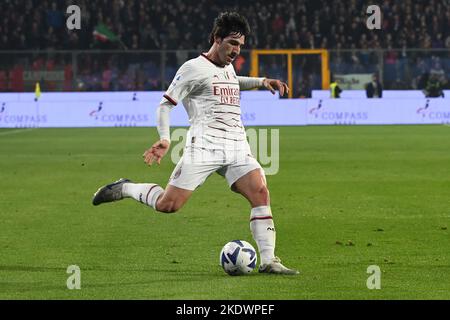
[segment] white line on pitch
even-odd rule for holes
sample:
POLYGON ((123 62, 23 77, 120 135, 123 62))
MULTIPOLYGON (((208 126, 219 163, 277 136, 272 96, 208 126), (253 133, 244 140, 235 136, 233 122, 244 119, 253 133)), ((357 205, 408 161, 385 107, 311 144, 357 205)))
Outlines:
POLYGON ((38 128, 28 128, 26 129, 20 129, 8 131, 2 132, 0 132, 0 136, 8 135, 11 134, 15 134, 25 132, 32 131, 38 128))

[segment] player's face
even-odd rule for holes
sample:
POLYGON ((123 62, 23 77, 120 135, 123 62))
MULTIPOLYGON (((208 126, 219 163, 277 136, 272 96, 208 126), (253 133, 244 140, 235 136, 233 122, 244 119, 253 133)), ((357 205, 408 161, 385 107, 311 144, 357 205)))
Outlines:
POLYGON ((228 65, 233 62, 233 61, 240 53, 241 48, 245 42, 245 36, 241 35, 242 36, 234 35, 230 35, 221 40, 219 47, 219 57, 221 61, 224 65, 228 65))

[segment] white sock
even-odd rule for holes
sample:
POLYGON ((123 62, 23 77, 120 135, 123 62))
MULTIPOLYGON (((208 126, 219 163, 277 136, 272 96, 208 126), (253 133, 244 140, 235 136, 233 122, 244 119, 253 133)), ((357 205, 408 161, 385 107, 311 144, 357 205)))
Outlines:
POLYGON ((260 254, 261 264, 267 264, 275 257, 274 253, 275 249, 276 234, 270 206, 262 206, 256 207, 251 209, 250 223, 250 227, 253 237, 257 244, 260 254))
POLYGON ((124 197, 130 197, 134 199, 155 209, 156 211, 156 203, 159 197, 165 190, 156 184, 136 183, 124 183, 122 189, 122 193, 124 197))

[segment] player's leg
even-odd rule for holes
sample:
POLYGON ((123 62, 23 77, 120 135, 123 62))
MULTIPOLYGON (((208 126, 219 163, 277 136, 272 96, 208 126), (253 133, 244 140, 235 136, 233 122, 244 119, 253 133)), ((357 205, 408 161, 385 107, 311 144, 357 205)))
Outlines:
MULTIPOLYGON (((257 244, 260 254, 261 263, 259 271, 263 273, 269 273, 293 275, 300 273, 296 270, 289 269, 282 265, 280 259, 275 256, 276 233, 272 213, 270 206, 270 197, 264 174, 263 169, 259 167, 246 173, 236 180, 231 186, 233 191, 240 193, 249 201, 251 205, 250 228, 254 239, 257 244)), ((232 168, 228 170, 237 172, 244 170, 238 167, 232 168)))
POLYGON ((187 202, 191 195, 192 195, 193 191, 185 189, 179 188, 175 186, 168 184, 164 192, 160 195, 156 203, 156 210, 160 212, 169 213, 173 213, 177 211, 187 202))
POLYGON ((113 183, 100 188, 95 194, 93 200, 93 204, 96 205, 103 203, 121 200, 125 198, 132 198, 139 202, 149 206, 160 212, 171 213, 178 211, 187 201, 191 195, 193 191, 180 188, 169 184, 165 190, 157 184, 149 183, 134 183, 127 179, 121 179, 113 183))
POLYGON ((250 203, 253 208, 261 206, 270 206, 270 196, 265 177, 263 172, 261 168, 255 168, 249 172, 239 178, 231 185, 231 189, 236 192, 242 194, 250 203))
POLYGON ((182 157, 173 171, 168 184, 165 190, 159 185, 152 183, 134 183, 127 179, 121 179, 115 182, 100 188, 95 194, 93 200, 93 205, 98 205, 102 203, 116 201, 126 198, 132 198, 139 202, 149 206, 157 211, 167 213, 172 213, 177 211, 185 204, 192 194, 194 190, 204 182, 209 175, 217 170, 218 165, 212 164, 206 164, 199 161, 207 157, 202 154, 203 151, 196 150, 195 152, 190 149, 186 151, 188 157, 182 157), (196 157, 191 156, 196 153, 196 157))
POLYGON ((250 222, 250 228, 254 239, 258 246, 260 254, 261 264, 265 264, 270 261, 275 257, 274 253, 275 249, 276 236, 272 214, 270 207, 270 195, 263 175, 260 169, 255 169, 240 177, 231 187, 232 190, 243 195, 250 203, 251 207, 250 222))

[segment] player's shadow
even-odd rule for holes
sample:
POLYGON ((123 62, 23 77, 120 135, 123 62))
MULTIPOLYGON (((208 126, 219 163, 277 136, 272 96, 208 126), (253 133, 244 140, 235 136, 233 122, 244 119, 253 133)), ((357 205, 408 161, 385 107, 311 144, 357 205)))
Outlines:
MULTIPOLYGON (((158 279, 148 279, 137 281, 115 281, 110 279, 106 282, 89 283, 82 281, 82 289, 88 289, 105 288, 123 286, 132 286, 153 285, 159 283, 175 283, 198 281, 203 282, 209 279, 215 279, 222 273, 200 272, 180 272, 180 270, 170 270, 163 268, 132 268, 128 269, 124 268, 111 268, 100 266, 89 267, 81 267, 82 278, 84 271, 115 273, 113 272, 124 273, 128 273, 132 272, 158 274, 158 279)), ((53 291, 67 291, 66 282, 56 285, 51 285, 40 282, 26 282, 8 281, 4 276, 0 283, 0 287, 5 292, 9 291, 17 293, 34 292, 40 292, 53 291)), ((21 273, 36 272, 57 273, 64 277, 66 273, 66 268, 62 267, 36 266, 12 265, 0 265, 0 272, 16 272, 21 273)), ((224 273, 223 277, 227 277, 224 273)))
MULTIPOLYGON (((177 277, 185 275, 190 278, 195 277, 200 277, 202 278, 214 275, 210 272, 206 271, 183 271, 179 269, 168 269, 167 267, 155 268, 114 268, 102 266, 95 266, 85 267, 81 266, 80 269, 82 273, 87 271, 96 272, 103 272, 112 273, 116 272, 121 273, 144 273, 173 275, 177 275, 177 277)), ((52 273, 57 272, 63 274, 67 273, 67 268, 63 267, 35 266, 13 265, 0 265, 0 272, 4 271, 9 272, 50 272, 52 273)), ((6 282, 0 282, 1 284, 6 282)))
POLYGON ((23 272, 44 272, 61 271, 65 271, 66 269, 67 268, 57 267, 50 267, 34 266, 30 266, 10 265, 0 265, 0 271, 4 271, 23 272))

